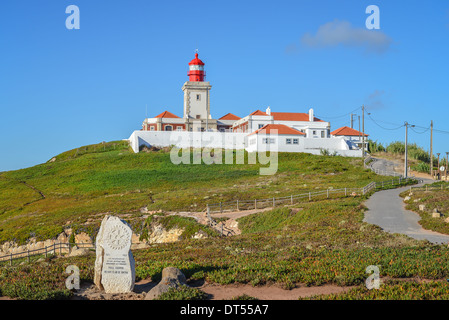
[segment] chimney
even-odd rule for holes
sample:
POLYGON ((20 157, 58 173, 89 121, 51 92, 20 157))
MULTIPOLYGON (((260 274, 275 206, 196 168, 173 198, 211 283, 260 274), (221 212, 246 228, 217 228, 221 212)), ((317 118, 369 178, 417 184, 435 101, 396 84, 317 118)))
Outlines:
POLYGON ((309 110, 309 121, 312 122, 314 121, 314 112, 312 108, 310 109, 309 110))
POLYGON ((266 114, 269 115, 271 115, 271 109, 269 105, 266 110, 266 114))

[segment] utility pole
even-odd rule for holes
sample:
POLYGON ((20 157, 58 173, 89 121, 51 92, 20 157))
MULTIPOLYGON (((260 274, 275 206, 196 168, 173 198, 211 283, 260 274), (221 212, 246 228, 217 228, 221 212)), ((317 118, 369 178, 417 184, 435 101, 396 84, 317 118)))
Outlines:
POLYGON ((350 117, 350 126, 352 130, 353 128, 353 115, 351 112, 350 117))
POLYGON ((405 134, 405 164, 404 173, 404 177, 407 178, 408 174, 408 126, 413 127, 415 127, 415 125, 409 125, 409 123, 407 122, 405 122, 405 129, 406 127, 405 134))
POLYGON ((361 138, 361 134, 360 136, 361 128, 360 115, 358 115, 358 128, 359 136, 359 140, 358 140, 360 144, 361 138))
POLYGON ((408 152, 407 147, 408 139, 407 134, 408 136, 408 124, 409 123, 405 122, 405 163, 404 174, 404 178, 407 178, 408 168, 408 152))
POLYGON ((438 176, 438 180, 442 179, 441 178, 440 169, 440 153, 437 153, 438 159, 438 168, 437 170, 439 174, 438 176))
POLYGON ((363 104, 362 107, 362 156, 364 161, 365 155, 365 141, 364 124, 364 112, 365 108, 363 104))
POLYGON ((431 120, 430 131, 430 173, 432 180, 433 178, 433 120, 431 120))
POLYGON ((446 151, 446 167, 444 171, 444 175, 446 176, 446 182, 447 180, 447 175, 449 163, 448 161, 449 159, 449 152, 446 151))

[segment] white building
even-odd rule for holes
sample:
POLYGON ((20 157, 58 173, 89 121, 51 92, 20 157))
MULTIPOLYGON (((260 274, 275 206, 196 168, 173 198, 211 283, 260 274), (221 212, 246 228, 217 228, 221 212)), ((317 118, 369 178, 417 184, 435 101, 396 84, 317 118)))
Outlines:
POLYGON ((330 123, 315 117, 313 108, 309 109, 308 113, 286 112, 273 112, 270 107, 266 108, 265 112, 257 110, 242 118, 230 113, 225 115, 218 119, 213 119, 211 115, 210 100, 211 83, 205 81, 204 64, 195 53, 195 58, 189 64, 189 81, 185 82, 182 88, 184 95, 183 114, 182 118, 168 111, 162 113, 152 118, 147 118, 143 121, 142 130, 134 132, 129 138, 133 150, 138 153, 142 145, 163 147, 172 146, 184 147, 191 146, 195 147, 230 148, 244 149, 251 151, 266 150, 269 145, 276 145, 278 152, 302 152, 320 154, 324 149, 331 153, 347 156, 361 156, 359 132, 350 128, 344 127, 330 133, 330 123))
POLYGON ((330 123, 314 117, 314 112, 311 108, 308 113, 278 112, 272 112, 270 107, 268 107, 265 112, 258 110, 243 118, 236 121, 235 122, 232 127, 234 132, 253 132, 268 124, 282 124, 300 131, 306 134, 306 137, 313 138, 330 138, 330 123))
POLYGON ((351 147, 353 149, 358 149, 362 147, 362 137, 365 136, 365 144, 366 146, 368 134, 364 134, 361 132, 349 127, 345 126, 331 132, 331 137, 335 138, 336 137, 345 139, 351 147))

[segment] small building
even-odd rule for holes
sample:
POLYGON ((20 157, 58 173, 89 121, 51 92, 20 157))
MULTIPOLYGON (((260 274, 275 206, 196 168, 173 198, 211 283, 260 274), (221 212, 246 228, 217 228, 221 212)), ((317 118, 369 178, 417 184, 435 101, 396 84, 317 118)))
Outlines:
POLYGON ((364 134, 361 132, 352 128, 345 126, 331 132, 331 137, 341 137, 348 141, 348 144, 352 146, 352 148, 357 149, 362 147, 362 139, 363 135, 365 136, 365 144, 367 144, 366 139, 369 135, 368 134, 364 134))
POLYGON ((261 150, 275 150, 281 152, 297 152, 302 151, 303 145, 302 141, 306 135, 305 133, 282 124, 268 124, 248 135, 247 139, 247 151, 250 152, 261 150))
POLYGON ((231 113, 229 113, 225 115, 218 119, 217 124, 217 130, 221 132, 232 132, 232 127, 235 122, 241 119, 241 118, 231 113))
POLYGON ((272 112, 270 107, 268 107, 265 112, 257 110, 245 117, 236 121, 233 125, 233 132, 245 132, 250 133, 259 129, 268 124, 282 124, 305 133, 306 136, 312 138, 330 138, 330 123, 314 117, 314 112, 311 108, 308 113, 280 112, 272 112))

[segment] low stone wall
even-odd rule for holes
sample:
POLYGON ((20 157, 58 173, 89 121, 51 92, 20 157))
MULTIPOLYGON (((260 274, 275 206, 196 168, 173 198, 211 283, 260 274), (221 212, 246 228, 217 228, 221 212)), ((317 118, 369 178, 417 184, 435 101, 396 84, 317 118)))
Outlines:
MULTIPOLYGON (((48 248, 48 253, 63 254, 69 254, 69 249, 68 245, 64 245, 60 246, 60 244, 68 244, 72 233, 71 229, 67 229, 55 239, 50 239, 43 241, 38 241, 34 238, 30 239, 26 245, 19 245, 12 241, 6 242, 0 245, 0 257, 12 254, 17 258, 23 253, 23 257, 27 256, 28 251, 48 248), (55 246, 57 252, 53 252, 52 247, 55 246)), ((179 241, 184 230, 181 228, 173 228, 167 231, 161 225, 155 224, 152 229, 152 232, 148 235, 148 239, 140 241, 140 234, 132 233, 132 243, 131 248, 132 250, 146 248, 153 244, 164 243, 169 243, 179 241)), ((74 235, 75 241, 79 248, 95 248, 95 243, 87 233, 82 232, 82 233, 74 235)), ((201 238, 205 236, 202 234, 195 234, 193 238, 201 238)))

